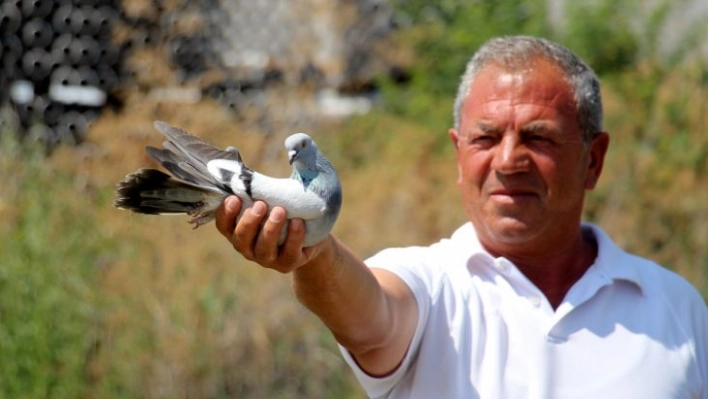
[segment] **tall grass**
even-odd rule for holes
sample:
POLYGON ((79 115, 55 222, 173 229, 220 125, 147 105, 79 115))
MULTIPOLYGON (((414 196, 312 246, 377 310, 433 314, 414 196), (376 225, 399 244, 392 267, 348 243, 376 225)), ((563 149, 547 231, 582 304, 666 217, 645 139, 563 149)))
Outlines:
POLYGON ((94 207, 90 199, 76 195, 72 187, 70 176, 53 172, 45 161, 43 149, 29 145, 20 146, 11 132, 3 132, 0 145, 0 397, 80 397, 86 392, 85 373, 92 354, 96 319, 95 286, 104 251, 110 251, 92 217, 94 207))

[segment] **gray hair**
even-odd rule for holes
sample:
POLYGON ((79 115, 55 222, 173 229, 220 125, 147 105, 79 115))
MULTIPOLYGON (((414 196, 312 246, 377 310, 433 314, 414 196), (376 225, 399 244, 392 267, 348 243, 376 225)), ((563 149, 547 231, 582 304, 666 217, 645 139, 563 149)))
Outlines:
POLYGON ((454 127, 459 132, 461 121, 461 109, 464 102, 469 93, 473 80, 483 67, 489 64, 493 64, 513 70, 531 65, 532 62, 540 58, 549 61, 561 69, 574 94, 579 120, 579 124, 584 136, 584 141, 589 142, 595 134, 602 131, 602 104, 599 81, 592 69, 582 60, 570 50, 560 45, 541 38, 522 36, 510 36, 491 39, 479 48, 469 61, 462 76, 454 106, 454 127))

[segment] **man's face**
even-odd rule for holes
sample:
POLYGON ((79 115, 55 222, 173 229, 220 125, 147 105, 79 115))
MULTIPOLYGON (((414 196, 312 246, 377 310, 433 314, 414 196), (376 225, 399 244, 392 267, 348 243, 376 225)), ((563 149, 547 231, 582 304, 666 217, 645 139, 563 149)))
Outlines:
POLYGON ((504 253, 508 251, 526 252, 544 249, 552 245, 554 240, 577 231, 581 216, 585 191, 593 188, 600 174, 609 139, 603 132, 589 143, 584 143, 572 92, 561 71, 550 63, 540 60, 527 69, 520 71, 507 71, 494 65, 485 66, 473 81, 468 97, 462 106, 460 132, 450 129, 450 136, 456 146, 458 169, 458 181, 466 214, 475 226, 482 244, 493 252, 504 253))

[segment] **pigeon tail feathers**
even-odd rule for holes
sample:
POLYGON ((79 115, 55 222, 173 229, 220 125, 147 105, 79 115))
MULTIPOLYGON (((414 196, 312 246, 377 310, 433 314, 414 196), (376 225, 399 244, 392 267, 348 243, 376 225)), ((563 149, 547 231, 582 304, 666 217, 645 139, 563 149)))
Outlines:
POLYGON ((157 215, 158 214, 187 214, 193 217, 189 222, 195 224, 195 228, 210 221, 215 218, 215 211, 223 200, 230 194, 221 190, 193 184, 175 179, 159 170, 151 169, 141 169, 129 175, 117 185, 115 206, 122 209, 126 209, 137 213, 157 215))

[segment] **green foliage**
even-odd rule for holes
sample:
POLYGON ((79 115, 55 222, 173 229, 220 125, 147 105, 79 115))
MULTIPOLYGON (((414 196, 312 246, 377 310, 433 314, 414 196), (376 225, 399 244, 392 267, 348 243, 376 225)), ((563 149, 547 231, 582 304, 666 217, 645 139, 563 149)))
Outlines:
POLYGON ((639 57, 640 41, 639 35, 632 31, 632 24, 642 6, 635 1, 567 2, 567 9, 568 17, 563 30, 562 39, 563 44, 570 48, 591 65, 598 75, 605 75, 631 69, 636 63, 639 57))
POLYGON ((95 313, 93 284, 103 245, 89 214, 82 215, 75 208, 89 205, 83 198, 72 198, 70 190, 55 190, 55 186, 68 186, 69 176, 54 173, 44 164, 42 148, 18 145, 12 135, 4 132, 0 149, 0 257, 0 398, 81 397, 85 391, 84 368, 90 356, 95 313))
MULTIPOLYGON (((410 21, 410 26, 400 32, 400 40, 415 51, 415 60, 412 64, 412 78, 409 84, 398 86, 391 82, 383 82, 383 94, 386 110, 427 127, 437 132, 445 133, 451 125, 452 104, 459 80, 467 62, 476 49, 490 38, 501 35, 522 34, 544 35, 548 33, 545 17, 545 0, 514 0, 500 1, 488 0, 474 1, 456 0, 442 1, 434 4, 424 1, 401 1, 396 2, 400 20, 410 21)), ((447 140, 447 136, 443 134, 443 140, 447 140)))

